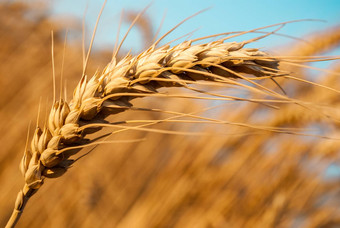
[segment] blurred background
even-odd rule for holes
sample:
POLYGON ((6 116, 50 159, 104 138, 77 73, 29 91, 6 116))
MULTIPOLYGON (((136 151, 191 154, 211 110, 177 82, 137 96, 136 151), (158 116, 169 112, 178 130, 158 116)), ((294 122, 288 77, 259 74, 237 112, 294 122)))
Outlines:
MULTIPOLYGON (((295 134, 282 134, 227 125, 203 125, 179 123, 161 123, 157 129, 210 133, 203 136, 187 136, 129 131, 118 135, 113 139, 144 138, 148 139, 139 143, 101 146, 89 154, 78 160, 70 170, 59 179, 48 179, 35 196, 29 202, 17 227, 340 227, 339 188, 340 173, 339 158, 339 114, 340 102, 338 93, 315 85, 282 78, 277 81, 290 96, 322 107, 322 114, 291 104, 281 104, 277 110, 253 103, 241 102, 219 103, 220 107, 204 111, 217 103, 178 99, 138 99, 137 106, 188 113, 194 111, 201 115, 232 122, 274 127, 307 128, 309 133, 317 136, 303 136, 295 134)), ((15 198, 24 181, 18 168, 24 149, 29 121, 35 126, 40 101, 43 114, 48 109, 52 99, 51 30, 54 30, 56 67, 58 77, 63 73, 69 99, 81 75, 82 69, 82 18, 86 10, 86 47, 89 42, 96 18, 102 5, 102 1, 53 1, 49 3, 38 1, 0 1, 0 108, 0 140, 2 147, 0 154, 0 178, 2 193, 0 197, 0 226, 4 226, 11 213, 15 198), (67 29, 68 35, 63 68, 64 39, 67 29)), ((132 53, 137 54, 151 43, 165 14, 161 35, 185 18, 205 8, 212 6, 209 10, 190 20, 165 39, 165 43, 197 29, 192 37, 198 37, 224 32, 247 30, 280 22, 301 19, 314 19, 327 21, 306 21, 286 25, 279 33, 251 45, 278 55, 310 56, 329 55, 339 55, 340 29, 340 3, 336 1, 194 1, 167 1, 155 0, 133 30, 123 46, 119 59, 132 48, 132 53)), ((120 40, 135 16, 151 2, 147 1, 108 1, 99 26, 88 70, 89 75, 103 68, 110 61, 122 9, 124 9, 120 40)), ((299 66, 281 66, 296 76, 339 90, 339 60, 324 64, 313 64, 325 70, 312 70, 299 66)), ((140 111, 128 111, 112 117, 113 122, 125 119, 165 119, 169 114, 140 111)), ((230 89, 208 87, 207 89, 234 95, 245 96, 230 89)), ((277 85, 264 80, 262 85, 278 91, 277 85)), ((236 41, 250 38, 242 35, 236 41)))

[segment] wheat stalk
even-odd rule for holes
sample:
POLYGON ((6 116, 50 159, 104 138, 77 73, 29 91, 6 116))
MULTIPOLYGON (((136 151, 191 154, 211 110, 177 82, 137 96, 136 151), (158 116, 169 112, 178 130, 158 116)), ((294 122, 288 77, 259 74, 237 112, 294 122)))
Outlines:
MULTIPOLYGON (((129 54, 119 61, 115 58, 120 46, 116 50, 113 58, 101 74, 97 73, 90 79, 84 74, 74 91, 72 100, 68 102, 61 98, 54 102, 45 125, 41 128, 37 125, 30 144, 30 148, 26 148, 20 164, 20 170, 24 176, 25 182, 23 189, 18 193, 13 212, 6 227, 14 227, 21 215, 27 202, 37 191, 42 185, 45 178, 55 178, 64 174, 73 161, 68 158, 84 147, 104 143, 105 141, 92 143, 86 136, 91 133, 98 131, 103 127, 119 127, 105 122, 106 117, 132 108, 131 100, 138 97, 157 96, 167 96, 157 90, 164 87, 183 87, 198 92, 202 92, 189 86, 189 84, 199 84, 199 81, 207 81, 227 85, 243 87, 251 91, 275 97, 282 101, 300 103, 265 87, 242 75, 249 74, 257 77, 270 78, 288 74, 278 69, 281 58, 288 62, 295 58, 273 56, 254 48, 244 48, 245 45, 274 33, 275 31, 251 40, 243 42, 224 42, 229 38, 259 30, 255 29, 203 44, 194 44, 196 42, 213 36, 183 42, 175 46, 166 45, 157 48, 158 43, 164 36, 153 44, 149 49, 134 57, 129 54), (234 80, 236 78, 241 78, 260 88, 255 88, 248 85, 244 85, 234 80)), ((119 126, 124 129, 135 129, 148 130, 142 126, 136 127, 119 126)), ((223 99, 234 99, 243 100, 240 98, 228 97, 210 93, 210 95, 219 96, 223 99)), ((310 58, 301 58, 297 60, 306 62, 310 58)), ((318 61, 319 58, 310 57, 311 61, 318 61)), ((282 23, 262 28, 264 28, 287 24, 282 23)), ((85 73, 89 50, 84 67, 85 73)))
POLYGON ((71 152, 78 151, 81 147, 89 143, 84 137, 95 128, 103 126, 95 123, 103 119, 108 115, 127 110, 132 105, 128 102, 134 98, 158 94, 157 89, 163 87, 178 86, 187 87, 187 82, 194 83, 199 80, 238 84, 229 77, 239 77, 240 73, 250 73, 257 76, 271 76, 277 74, 278 60, 259 50, 244 48, 245 43, 226 43, 222 39, 217 41, 204 44, 197 44, 193 45, 191 41, 187 41, 173 47, 168 45, 158 48, 154 45, 144 52, 135 57, 128 55, 120 61, 112 60, 101 74, 96 74, 88 81, 86 75, 83 76, 73 93, 73 99, 69 102, 62 99, 55 101, 51 109, 46 125, 42 128, 36 127, 31 143, 30 149, 26 148, 20 165, 20 169, 25 178, 25 184, 22 190, 18 194, 13 213, 6 227, 13 227, 18 220, 28 200, 42 185, 44 178, 51 178, 60 176, 66 171, 68 166, 67 159, 71 152))
MULTIPOLYGON (((188 227, 207 226, 220 227, 229 226, 233 227, 275 225, 289 227, 297 223, 307 226, 316 227, 338 224, 340 214, 334 203, 338 186, 335 176, 329 177, 324 175, 330 165, 336 164, 339 146, 336 140, 323 140, 318 137, 308 138, 292 135, 257 132, 247 129, 243 131, 230 125, 224 130, 223 126, 218 126, 211 131, 223 133, 201 138, 183 137, 169 137, 168 135, 144 134, 135 131, 125 135, 130 139, 142 135, 147 135, 148 141, 132 145, 123 145, 100 148, 94 157, 81 162, 81 172, 72 172, 52 184, 50 180, 45 179, 43 187, 25 209, 24 216, 19 221, 18 226, 43 227, 52 224, 77 226, 162 227, 167 226, 188 227), (98 182, 98 175, 104 175, 105 181, 98 182), (57 191, 63 194, 62 198, 58 197, 57 191), (95 168, 85 169, 87 165, 95 168), (104 170, 99 168, 106 166, 104 170), (69 183, 61 185, 65 181, 69 183)), ((39 96, 39 91, 46 87, 47 78, 40 76, 50 74, 50 67, 41 56, 37 66, 36 58, 32 58, 43 51, 50 39, 46 37, 51 26, 47 17, 27 21, 25 9, 22 15, 8 8, 6 3, 5 9, 1 9, 6 31, 0 39, 6 44, 9 40, 12 46, 0 53, 5 59, 0 70, 13 76, 5 80, 3 85, 3 110, 2 114, 4 123, 3 149, 9 153, 1 153, 0 158, 4 174, 1 181, 3 186, 8 186, 17 182, 15 167, 17 153, 13 153, 23 139, 18 129, 24 129, 25 118, 20 118, 12 114, 24 112, 29 116, 33 101, 39 96), (25 83, 26 74, 35 75, 29 83, 25 83), (9 88, 10 78, 21 79, 9 88), (21 68, 14 59, 20 59, 21 68), (24 96, 24 103, 18 106, 24 96), (23 42, 22 34, 26 34, 23 42), (34 84, 36 91, 31 89, 34 84)), ((262 124, 268 127, 286 126, 304 128, 315 127, 323 129, 321 134, 338 138, 336 123, 331 123, 303 109, 297 109, 295 104, 274 104, 281 109, 275 111, 257 103, 228 102, 223 104, 224 110, 214 110, 213 115, 229 121, 262 124)), ((315 85, 300 83, 290 77, 291 75, 276 79, 294 97, 332 108, 331 114, 336 118, 337 93, 324 91, 315 85)), ((165 98, 164 102, 152 101, 151 105, 159 108, 186 112, 199 109, 194 102, 189 102, 183 107, 183 100, 165 98)), ((132 120, 136 118, 159 119, 157 113, 147 112, 133 112, 145 102, 136 99, 128 112, 113 116, 115 120, 132 120)), ((69 46, 65 67, 68 75, 78 76, 77 81, 82 74, 74 63, 79 62, 80 56, 75 56, 75 47, 69 46)), ((8 203, 14 203, 13 189, 4 187, 2 197, 3 215, 0 220, 9 219, 8 203)), ((194 83, 212 85, 204 89, 218 91, 229 95, 243 92, 236 90, 222 90, 228 85, 215 82, 198 81, 194 83)), ((317 75, 318 83, 337 88, 337 74, 317 75)), ((299 78, 309 78, 310 73, 294 67, 289 70, 299 78)), ((273 82, 262 77, 252 77, 268 88, 274 88, 273 82)), ((173 94, 185 89, 161 89, 160 92, 169 91, 173 94)), ((61 39, 56 39, 55 50, 62 49, 61 39)), ((93 59, 96 63, 89 65, 90 72, 101 58, 93 59)), ((290 55, 306 55, 299 52, 290 55)), ((327 69, 337 72, 336 67, 327 69)), ((154 96, 164 95, 160 93, 153 93, 154 96)), ((57 60, 61 59, 61 55, 56 55, 57 60)), ((190 82, 188 79, 177 82, 190 82)), ((188 129, 197 129, 195 125, 188 129)), ((184 124, 180 129, 187 129, 184 124)), ((282 51, 290 50, 291 46, 282 51)), ((40 125, 46 121, 39 121, 40 125)))

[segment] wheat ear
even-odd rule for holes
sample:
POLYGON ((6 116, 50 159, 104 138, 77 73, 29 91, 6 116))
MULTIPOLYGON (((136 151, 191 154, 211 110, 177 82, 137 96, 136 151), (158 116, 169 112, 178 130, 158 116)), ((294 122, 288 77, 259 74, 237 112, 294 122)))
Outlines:
POLYGON ((91 79, 87 80, 87 75, 82 77, 73 94, 73 98, 70 102, 60 99, 53 104, 46 125, 42 128, 36 127, 29 149, 26 149, 20 164, 20 169, 25 179, 25 185, 18 195, 12 215, 6 227, 14 227, 18 220, 29 198, 42 186, 44 178, 53 178, 61 176, 67 169, 72 161, 68 159, 71 155, 79 151, 82 146, 90 143, 84 137, 90 133, 99 130, 101 125, 92 124, 104 119, 107 115, 111 115, 131 108, 130 99, 156 94, 158 88, 176 86, 187 87, 188 82, 194 83, 199 80, 227 83, 236 83, 229 78, 240 77, 240 73, 245 73, 257 76, 274 76, 278 74, 278 68, 279 61, 264 52, 254 49, 244 48, 245 43, 232 42, 227 44, 223 39, 205 44, 193 44, 190 40, 173 47, 167 45, 157 48, 153 45, 147 50, 135 57, 128 55, 120 61, 112 60, 101 74, 95 74, 91 79))

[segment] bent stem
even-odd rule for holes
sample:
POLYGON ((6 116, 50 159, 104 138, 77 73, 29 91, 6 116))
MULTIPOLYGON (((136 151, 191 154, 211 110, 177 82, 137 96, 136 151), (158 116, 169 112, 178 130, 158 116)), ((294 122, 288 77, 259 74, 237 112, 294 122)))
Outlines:
POLYGON ((7 223, 5 227, 6 228, 14 228, 18 221, 19 221, 20 217, 23 212, 24 208, 26 205, 29 199, 35 194, 37 190, 29 188, 27 184, 25 184, 22 190, 18 193, 13 211, 10 218, 7 223))

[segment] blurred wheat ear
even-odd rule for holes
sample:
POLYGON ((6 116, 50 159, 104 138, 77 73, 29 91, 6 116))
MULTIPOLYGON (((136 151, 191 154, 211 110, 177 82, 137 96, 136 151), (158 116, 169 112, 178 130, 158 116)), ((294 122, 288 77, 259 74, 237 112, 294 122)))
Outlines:
MULTIPOLYGON (((161 122, 163 120, 156 120, 136 126, 128 126, 129 123, 136 123, 136 121, 124 120, 119 123, 111 123, 107 121, 107 117, 130 109, 139 109, 130 103, 133 99, 141 97, 171 97, 172 95, 159 92, 162 87, 181 87, 188 90, 213 96, 219 100, 246 100, 257 104, 278 103, 284 102, 308 107, 308 103, 296 100, 274 91, 258 83, 259 78, 270 79, 287 76, 289 72, 278 69, 281 62, 307 61, 323 60, 323 58, 307 57, 303 58, 285 57, 274 56, 254 48, 246 48, 245 45, 272 34, 272 32, 254 39, 242 42, 224 42, 228 39, 262 29, 260 28, 222 38, 215 41, 202 44, 195 44, 205 38, 186 41, 172 47, 168 45, 157 47, 161 39, 157 40, 145 51, 135 57, 128 54, 121 61, 116 58, 120 45, 117 48, 111 62, 106 66, 102 73, 97 73, 89 79, 86 73, 87 58, 82 76, 74 91, 72 100, 60 99, 55 99, 46 122, 42 127, 36 126, 31 142, 27 144, 20 166, 25 181, 23 189, 18 193, 13 212, 6 227, 14 227, 23 212, 24 208, 30 197, 36 193, 43 184, 45 178, 57 178, 64 174, 75 161, 70 158, 85 147, 97 145, 103 143, 111 143, 138 142, 138 139, 130 139, 123 141, 90 140, 87 136, 95 132, 101 132, 102 128, 119 129, 115 131, 111 131, 111 135, 127 130, 156 131, 147 127, 153 124, 161 122), (267 97, 264 99, 248 99, 211 93, 196 89, 191 85, 200 85, 208 82, 212 85, 238 88, 247 90, 251 93, 267 97)), ((275 126, 261 129, 268 131, 284 133, 292 133, 287 129, 275 126)), ((206 99, 198 96, 189 97, 185 95, 173 95, 174 96, 196 99, 206 99)), ((174 117, 184 116, 199 117, 189 113, 183 113, 174 117)), ((219 122, 210 117, 209 122, 219 122)), ((166 133, 179 133, 173 130, 166 133)), ((282 23, 275 26, 280 26, 287 23, 282 23)), ((165 132, 159 129, 160 134, 165 132)))

